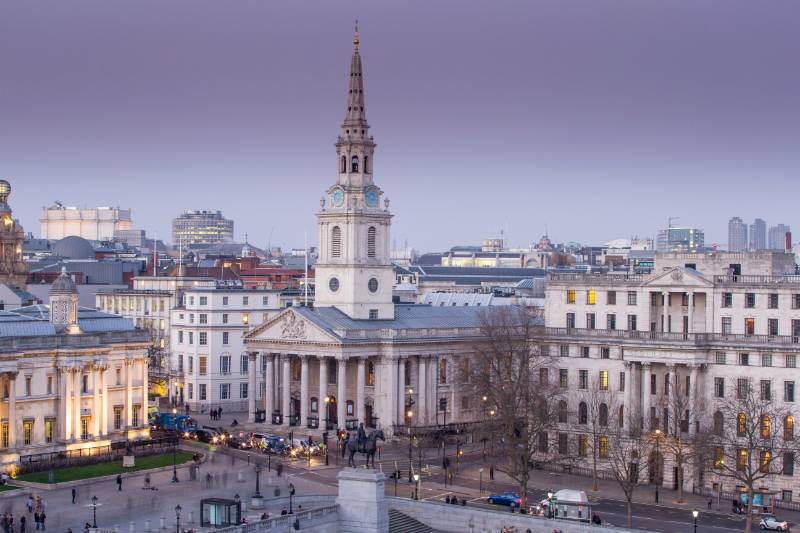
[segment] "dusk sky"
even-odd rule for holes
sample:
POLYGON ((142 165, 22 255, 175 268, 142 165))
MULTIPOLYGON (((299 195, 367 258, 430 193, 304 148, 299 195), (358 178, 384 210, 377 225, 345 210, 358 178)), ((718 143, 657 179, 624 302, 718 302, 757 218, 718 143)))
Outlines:
POLYGON ((23 0, 0 3, 0 176, 12 183, 11 205, 26 229, 38 236, 40 208, 59 200, 66 205, 131 207, 136 227, 169 239, 170 220, 184 209, 218 209, 235 221, 237 238, 259 245, 302 246, 304 230, 316 242, 315 213, 324 190, 336 180, 335 139, 344 114, 354 18, 360 19, 367 116, 376 142, 375 179, 392 202, 394 240, 428 252, 496 236, 503 230, 513 246, 537 241, 547 227, 552 240, 599 244, 614 237, 653 236, 671 217, 706 230, 706 243, 726 244, 729 216, 788 223, 800 235, 798 205, 800 151, 800 1, 495 1, 313 2, 178 0, 95 1, 23 0))

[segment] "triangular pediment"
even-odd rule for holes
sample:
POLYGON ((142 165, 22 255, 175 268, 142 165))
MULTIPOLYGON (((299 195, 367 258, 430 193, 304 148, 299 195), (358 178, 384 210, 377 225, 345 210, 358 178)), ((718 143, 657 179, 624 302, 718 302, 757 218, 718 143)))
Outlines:
POLYGON ((641 285, 649 287, 684 287, 713 288, 713 282, 709 280, 693 269, 688 269, 679 267, 675 267, 653 274, 641 285))
POLYGON ((324 343, 339 342, 337 337, 315 323, 293 308, 288 308, 264 323, 256 327, 245 336, 245 342, 266 341, 293 342, 304 341, 313 343, 318 342, 324 343))

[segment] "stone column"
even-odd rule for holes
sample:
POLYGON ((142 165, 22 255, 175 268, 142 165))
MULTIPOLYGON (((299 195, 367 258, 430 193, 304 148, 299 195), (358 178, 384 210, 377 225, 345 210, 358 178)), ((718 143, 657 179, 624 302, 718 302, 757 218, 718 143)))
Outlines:
POLYGON ((319 365, 319 392, 318 405, 320 422, 320 426, 324 431, 327 430, 326 424, 328 416, 328 403, 325 402, 325 398, 329 395, 327 394, 328 386, 328 362, 326 358, 322 357, 318 357, 319 365))
MULTIPOLYGON (((148 376, 148 358, 145 356, 142 360, 142 399, 141 403, 140 426, 145 428, 148 424, 147 420, 148 406, 149 399, 148 394, 149 387, 148 376)), ((181 405, 179 411, 184 407, 181 405)))
POLYGON ((694 293, 690 291, 688 293, 688 325, 686 333, 693 333, 694 331, 693 318, 694 320, 694 293))
POLYGON ((397 359, 398 369, 398 383, 396 395, 397 395, 396 401, 397 407, 397 420, 398 424, 403 424, 405 417, 405 359, 397 359))
POLYGON ((256 388, 257 360, 257 352, 248 352, 248 423, 255 423, 256 419, 256 400, 257 392, 256 388))
MULTIPOLYGON (((133 364, 133 360, 126 360, 125 373, 126 371, 126 385, 125 408, 126 418, 125 423, 127 429, 133 426, 133 396, 132 392, 133 364)), ((173 394, 171 390, 169 394, 173 394)))
POLYGON ((689 434, 694 435, 696 432, 696 426, 699 419, 699 411, 697 405, 697 393, 698 365, 692 364, 690 368, 689 406, 689 418, 688 422, 689 428, 689 434))
POLYGON ((662 332, 669 332, 671 328, 669 326, 669 318, 668 320, 669 312, 669 291, 662 291, 662 299, 663 303, 662 308, 662 332))
POLYGON ((345 428, 346 414, 346 368, 347 360, 343 358, 337 360, 337 420, 338 428, 342 429, 345 428))
POLYGON ((100 435, 101 405, 101 395, 100 370, 97 364, 92 367, 92 383, 93 381, 92 390, 93 396, 92 416, 93 436, 96 440, 100 435))
POLYGON ((366 426, 365 403, 365 394, 366 372, 366 361, 363 357, 358 359, 357 376, 356 407, 356 413, 359 423, 364 423, 366 426))
POLYGON ((73 438, 76 440, 81 440, 82 436, 81 425, 81 406, 82 382, 83 368, 77 367, 73 374, 73 425, 74 423, 73 438))
POLYGON ((290 374, 291 370, 290 365, 290 359, 289 354, 282 354, 282 402, 283 425, 289 428, 290 421, 289 417, 290 413, 290 374))
POLYGON ((650 415, 651 385, 651 363, 642 363, 643 374, 642 389, 643 394, 642 405, 643 430, 646 432, 650 431, 652 419, 650 415))
POLYGON ((8 412, 8 441, 10 449, 14 449, 16 445, 17 417, 16 406, 16 372, 7 373, 9 385, 8 412))
POLYGON ((680 432, 679 421, 680 423, 680 410, 677 404, 678 383, 677 368, 675 364, 668 365, 669 379, 669 386, 667 404, 667 416, 664 422, 665 434, 671 433, 676 434, 680 432))
POLYGON ((417 400, 418 421, 419 425, 425 425, 428 419, 427 406, 427 389, 426 385, 427 379, 426 372, 427 366, 425 358, 419 355, 418 362, 418 383, 417 400))
POLYGON ((109 416, 112 411, 111 401, 108 392, 108 365, 104 365, 101 372, 102 388, 102 405, 101 428, 101 434, 105 436, 108 434, 108 422, 109 416))
POLYGON ((300 402, 300 427, 307 427, 307 423, 309 408, 309 378, 308 357, 304 355, 301 356, 301 376, 300 391, 301 395, 300 402))
POLYGON ((59 367, 59 385, 60 389, 59 408, 59 431, 63 440, 70 440, 72 428, 71 421, 71 413, 69 408, 71 376, 70 371, 67 367, 59 367))
POLYGON ((265 370, 265 384, 264 397, 263 397, 266 420, 268 424, 272 424, 272 416, 274 409, 274 401, 275 381, 273 359, 273 354, 268 353, 263 355, 266 357, 265 370))
POLYGON ((623 415, 622 425, 625 430, 630 431, 630 424, 634 411, 632 410, 631 393, 633 384, 631 378, 631 369, 632 363, 625 360, 624 365, 625 370, 624 375, 624 392, 623 415))

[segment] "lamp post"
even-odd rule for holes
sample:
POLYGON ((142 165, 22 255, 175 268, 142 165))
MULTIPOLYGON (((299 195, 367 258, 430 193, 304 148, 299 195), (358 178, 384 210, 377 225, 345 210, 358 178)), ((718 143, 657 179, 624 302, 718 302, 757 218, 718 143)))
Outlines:
POLYGON ((98 504, 98 499, 96 495, 91 498, 91 500, 93 511, 93 528, 97 528, 96 511, 98 504))
POLYGON ((699 511, 696 509, 695 508, 692 512, 694 524, 694 533, 697 533, 697 520, 699 515, 699 511))
POLYGON ((460 459, 464 454, 463 450, 461 448, 461 444, 459 440, 457 440, 456 462, 456 473, 459 473, 459 469, 460 459))
POLYGON ((262 468, 260 464, 257 464, 255 468, 256 479, 254 498, 262 498, 262 495, 260 493, 260 473, 262 472, 262 468))
POLYGON ((324 400, 325 408, 324 406, 325 412, 325 431, 329 430, 328 429, 328 425, 329 409, 330 398, 329 396, 325 396, 324 400))
POLYGON ((295 488, 294 486, 291 482, 288 487, 289 491, 289 514, 293 514, 293 497, 295 493, 295 488))
POLYGON ((413 477, 414 477, 415 486, 414 499, 419 501, 420 497, 420 477, 419 473, 415 473, 413 477))
POLYGON ((551 489, 547 494, 548 504, 548 518, 552 518, 553 516, 552 505, 553 493, 551 489))
POLYGON ((481 494, 483 493, 482 484, 482 476, 484 470, 483 467, 479 468, 479 494, 481 494))
POLYGON ((267 447, 268 463, 268 471, 271 471, 271 463, 272 447, 270 446, 267 447))
POLYGON ((237 514, 234 521, 237 526, 240 522, 241 514, 241 499, 238 493, 236 493, 233 498, 236 505, 236 510, 237 514))
POLYGON ((176 533, 180 533, 180 519, 182 508, 179 503, 175 508, 176 518, 176 533))
POLYGON ((660 450, 660 440, 662 433, 660 429, 657 429, 654 431, 656 440, 656 456, 654 457, 655 475, 655 503, 659 503, 659 486, 661 483, 662 470, 660 450))

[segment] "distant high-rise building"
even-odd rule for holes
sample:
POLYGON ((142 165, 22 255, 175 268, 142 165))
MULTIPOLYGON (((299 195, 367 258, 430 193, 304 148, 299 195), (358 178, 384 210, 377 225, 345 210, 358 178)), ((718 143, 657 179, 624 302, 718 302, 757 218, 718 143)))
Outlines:
POLYGON ((52 206, 43 208, 40 220, 41 226, 41 239, 59 240, 69 236, 76 236, 88 240, 112 240, 116 231, 132 229, 131 209, 122 209, 118 207, 103 207, 87 208, 69 207, 63 206, 59 201, 52 206))
POLYGON ((661 252, 680 251, 687 251, 694 252, 704 248, 704 233, 701 229, 686 227, 677 227, 673 226, 659 231, 657 242, 657 251, 661 252))
POLYGON ((221 211, 187 210, 172 221, 172 242, 174 246, 181 243, 185 246, 193 244, 216 244, 233 242, 234 222, 223 217, 221 211))
POLYGON ((786 234, 791 232, 790 226, 780 223, 775 226, 770 227, 768 233, 768 239, 769 249, 774 250, 786 250, 786 234))
POLYGON ((766 222, 762 219, 756 218, 750 226, 749 233, 749 249, 755 251, 767 249, 767 229, 766 222))
POLYGON ((747 249, 748 245, 748 227, 740 217, 734 217, 729 220, 728 227, 728 251, 743 251, 747 249))

